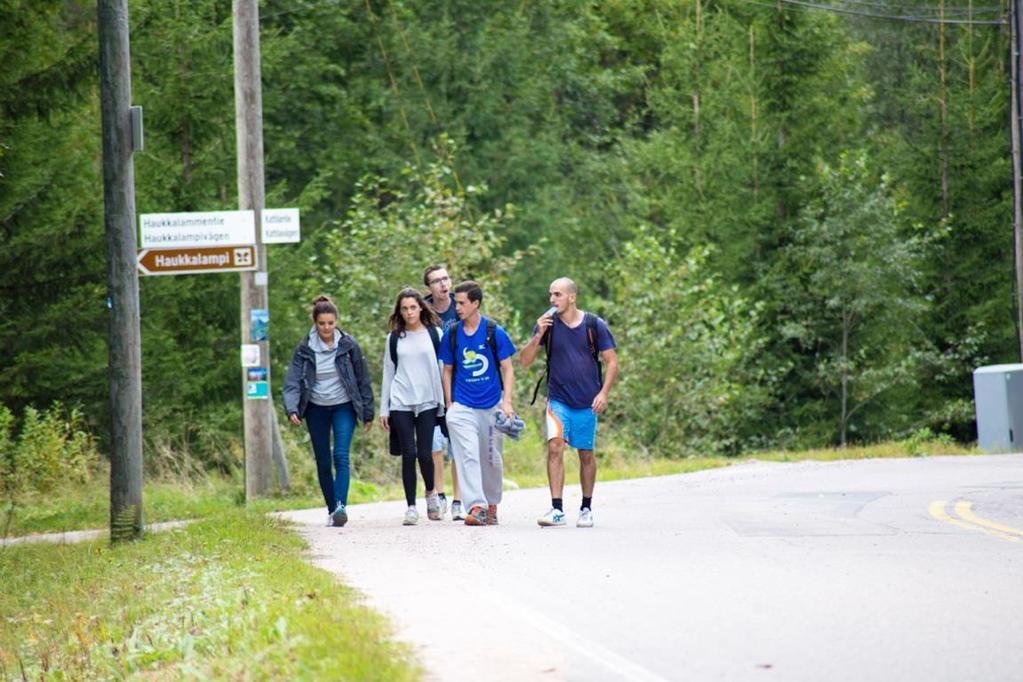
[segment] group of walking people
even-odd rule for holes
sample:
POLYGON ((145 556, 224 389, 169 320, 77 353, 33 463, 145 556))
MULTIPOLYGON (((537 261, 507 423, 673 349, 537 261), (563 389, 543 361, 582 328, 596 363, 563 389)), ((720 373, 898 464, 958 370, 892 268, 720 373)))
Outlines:
MULTIPOLYGON (((388 323, 380 395, 380 426, 390 434, 390 453, 401 456, 401 472, 407 507, 402 523, 415 526, 420 518, 416 505, 417 469, 425 485, 427 517, 431 520, 445 519, 449 509, 444 487, 444 464, 450 460, 452 482, 451 519, 473 526, 496 525, 503 491, 503 442, 506 435, 516 437, 525 425, 513 410, 515 374, 512 361, 517 349, 505 329, 481 313, 483 289, 471 279, 454 286, 444 266, 432 265, 423 272, 427 295, 410 286, 399 291, 388 323)), ((527 367, 545 350, 548 397, 546 409, 547 465, 552 507, 536 520, 540 526, 566 526, 563 498, 565 445, 575 448, 579 453, 582 496, 577 526, 593 527, 592 499, 596 476, 594 446, 598 417, 605 409, 618 369, 615 340, 604 320, 577 307, 578 286, 569 278, 558 278, 548 288, 549 309, 539 317, 519 355, 520 366, 527 367)), ((358 342, 338 327, 339 310, 329 298, 320 295, 310 308, 313 325, 294 350, 283 389, 284 407, 293 426, 306 422, 316 463, 318 480, 328 512, 327 525, 343 526, 347 523, 351 441, 358 421, 369 431, 374 420, 374 400, 368 366, 358 342)))

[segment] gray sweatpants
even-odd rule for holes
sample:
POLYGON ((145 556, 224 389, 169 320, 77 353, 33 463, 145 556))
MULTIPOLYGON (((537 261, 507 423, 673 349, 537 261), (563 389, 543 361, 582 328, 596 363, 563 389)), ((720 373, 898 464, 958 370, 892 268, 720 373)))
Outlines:
POLYGON ((465 510, 469 510, 475 506, 498 505, 502 499, 503 465, 502 453, 504 436, 494 427, 494 416, 499 406, 486 409, 471 408, 454 402, 445 415, 457 471, 460 491, 465 510))

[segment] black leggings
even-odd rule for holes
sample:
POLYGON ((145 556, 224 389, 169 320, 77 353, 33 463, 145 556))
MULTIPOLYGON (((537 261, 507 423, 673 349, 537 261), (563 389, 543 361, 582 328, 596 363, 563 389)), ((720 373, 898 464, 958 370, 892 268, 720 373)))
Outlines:
POLYGON ((416 481, 415 464, 418 459, 421 474, 427 491, 434 490, 434 469, 431 451, 434 427, 436 422, 437 408, 419 412, 417 417, 412 411, 390 411, 390 428, 396 429, 402 458, 402 478, 407 504, 414 507, 416 496, 416 481))

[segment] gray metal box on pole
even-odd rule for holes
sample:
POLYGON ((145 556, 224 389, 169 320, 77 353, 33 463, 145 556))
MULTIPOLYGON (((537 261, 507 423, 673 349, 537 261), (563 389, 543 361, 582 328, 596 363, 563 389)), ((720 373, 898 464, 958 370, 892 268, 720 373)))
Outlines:
POLYGON ((978 437, 978 447, 987 452, 1017 452, 1023 450, 1019 445, 1023 439, 1023 364, 1005 364, 981 367, 976 369, 973 375, 978 437))

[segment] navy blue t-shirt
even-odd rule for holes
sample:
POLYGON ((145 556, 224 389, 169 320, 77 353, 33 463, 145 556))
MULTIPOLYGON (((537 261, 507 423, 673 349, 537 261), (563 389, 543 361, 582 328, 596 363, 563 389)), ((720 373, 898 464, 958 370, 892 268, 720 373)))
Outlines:
MULTIPOLYGON (((454 297, 453 295, 449 294, 450 304, 446 311, 443 313, 436 313, 440 319, 441 323, 440 325, 441 329, 446 331, 448 327, 458 321, 454 297)), ((429 295, 425 299, 433 308, 433 296, 429 295)))
POLYGON ((495 329, 495 336, 498 358, 493 358, 492 351, 486 341, 487 319, 481 316, 480 323, 474 334, 467 338, 463 323, 448 329, 440 345, 439 359, 446 365, 454 365, 449 336, 457 328, 456 347, 456 355, 459 359, 459 367, 453 367, 452 400, 464 406, 479 409, 488 409, 500 402, 502 394, 499 362, 514 355, 516 349, 508 335, 498 324, 495 329))
MULTIPOLYGON (((557 317, 547 333, 552 333, 550 371, 548 379, 548 397, 578 409, 590 407, 594 398, 602 387, 598 368, 590 349, 585 318, 574 328, 570 328, 557 317)), ((596 323, 596 345, 598 353, 616 347, 615 340, 605 321, 598 317, 596 323)), ((537 326, 533 327, 533 336, 537 331, 537 326)), ((545 347, 545 341, 540 345, 545 347)))

